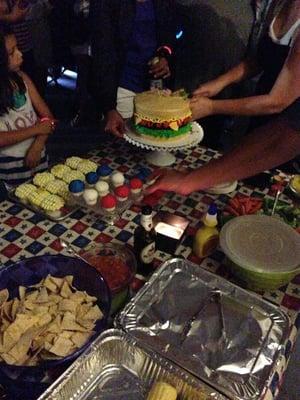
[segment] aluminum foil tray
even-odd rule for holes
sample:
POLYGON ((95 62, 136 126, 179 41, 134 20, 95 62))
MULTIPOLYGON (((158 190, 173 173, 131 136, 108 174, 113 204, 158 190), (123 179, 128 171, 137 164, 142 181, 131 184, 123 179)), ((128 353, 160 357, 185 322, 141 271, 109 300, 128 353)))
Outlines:
POLYGON ((157 381, 164 381, 169 383, 177 389, 178 395, 177 400, 226 400, 223 396, 185 371, 151 351, 147 351, 130 336, 119 330, 108 330, 96 339, 88 351, 83 354, 38 400, 145 400, 152 384, 157 381))
POLYGON ((146 346, 157 352, 211 385, 232 399, 250 400, 262 398, 272 372, 275 363, 278 359, 288 332, 289 320, 285 313, 278 308, 264 301, 258 296, 248 292, 215 275, 208 272, 196 265, 181 259, 173 259, 164 263, 119 315, 115 321, 116 326, 128 332, 146 346))

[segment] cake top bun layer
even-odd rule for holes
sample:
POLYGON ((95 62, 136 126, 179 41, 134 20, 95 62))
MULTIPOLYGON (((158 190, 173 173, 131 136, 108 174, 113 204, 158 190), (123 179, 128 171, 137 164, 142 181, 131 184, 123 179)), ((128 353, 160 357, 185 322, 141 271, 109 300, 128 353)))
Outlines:
POLYGON ((136 123, 144 119, 154 122, 175 121, 187 118, 191 116, 191 111, 189 105, 189 101, 185 98, 177 94, 171 94, 167 91, 156 90, 154 91, 148 91, 137 94, 135 98, 135 115, 136 123))

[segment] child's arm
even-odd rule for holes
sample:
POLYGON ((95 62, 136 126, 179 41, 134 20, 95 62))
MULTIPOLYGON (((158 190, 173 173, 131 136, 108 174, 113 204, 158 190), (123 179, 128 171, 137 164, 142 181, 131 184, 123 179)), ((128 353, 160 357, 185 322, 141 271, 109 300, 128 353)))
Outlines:
MULTIPOLYGON (((39 117, 42 118, 48 117, 52 126, 55 121, 53 115, 47 105, 38 92, 34 84, 28 76, 24 72, 20 72, 20 74, 27 86, 29 95, 33 106, 39 117)), ((28 150, 25 159, 25 165, 29 168, 34 168, 40 163, 41 155, 48 138, 48 135, 38 135, 28 150)))
POLYGON ((28 89, 29 95, 33 106, 35 110, 40 118, 47 117, 48 117, 54 121, 54 117, 49 108, 43 99, 38 92, 34 84, 30 78, 23 72, 19 72, 20 75, 26 84, 28 89))
POLYGON ((34 136, 41 136, 50 134, 53 130, 53 127, 51 121, 43 121, 45 122, 40 122, 35 125, 31 127, 17 130, 9 131, 4 131, 0 132, 0 148, 16 144, 34 136))

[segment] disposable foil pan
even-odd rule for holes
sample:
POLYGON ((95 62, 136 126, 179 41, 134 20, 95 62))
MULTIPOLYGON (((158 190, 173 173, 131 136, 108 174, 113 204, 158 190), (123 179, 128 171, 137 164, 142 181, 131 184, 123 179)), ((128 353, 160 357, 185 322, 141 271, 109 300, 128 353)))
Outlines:
POLYGON ((148 347, 162 355, 211 385, 231 399, 252 400, 262 398, 271 376, 275 364, 283 350, 283 344, 287 337, 289 322, 287 315, 277 307, 264 301, 258 296, 242 289, 186 260, 172 259, 163 264, 115 320, 116 326, 128 332, 148 347))
POLYGON ((225 398, 207 385, 195 378, 185 371, 151 351, 147 351, 130 336, 119 330, 108 330, 96 339, 89 350, 84 353, 38 400, 145 400, 152 384, 157 381, 164 381, 175 387, 178 393, 177 400, 225 400, 225 398))

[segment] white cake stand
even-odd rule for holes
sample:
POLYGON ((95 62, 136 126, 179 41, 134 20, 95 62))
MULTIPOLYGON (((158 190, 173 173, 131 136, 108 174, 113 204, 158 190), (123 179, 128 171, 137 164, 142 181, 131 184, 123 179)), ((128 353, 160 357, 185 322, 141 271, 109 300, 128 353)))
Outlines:
POLYGON ((192 147, 202 141, 204 135, 202 127, 196 122, 192 122, 192 129, 190 133, 178 138, 171 140, 161 142, 150 137, 140 135, 136 133, 134 129, 131 121, 128 121, 126 125, 126 130, 124 135, 124 139, 128 142, 138 147, 149 150, 153 151, 147 155, 146 158, 149 163, 153 165, 163 167, 172 165, 176 160, 175 156, 171 152, 192 147))

